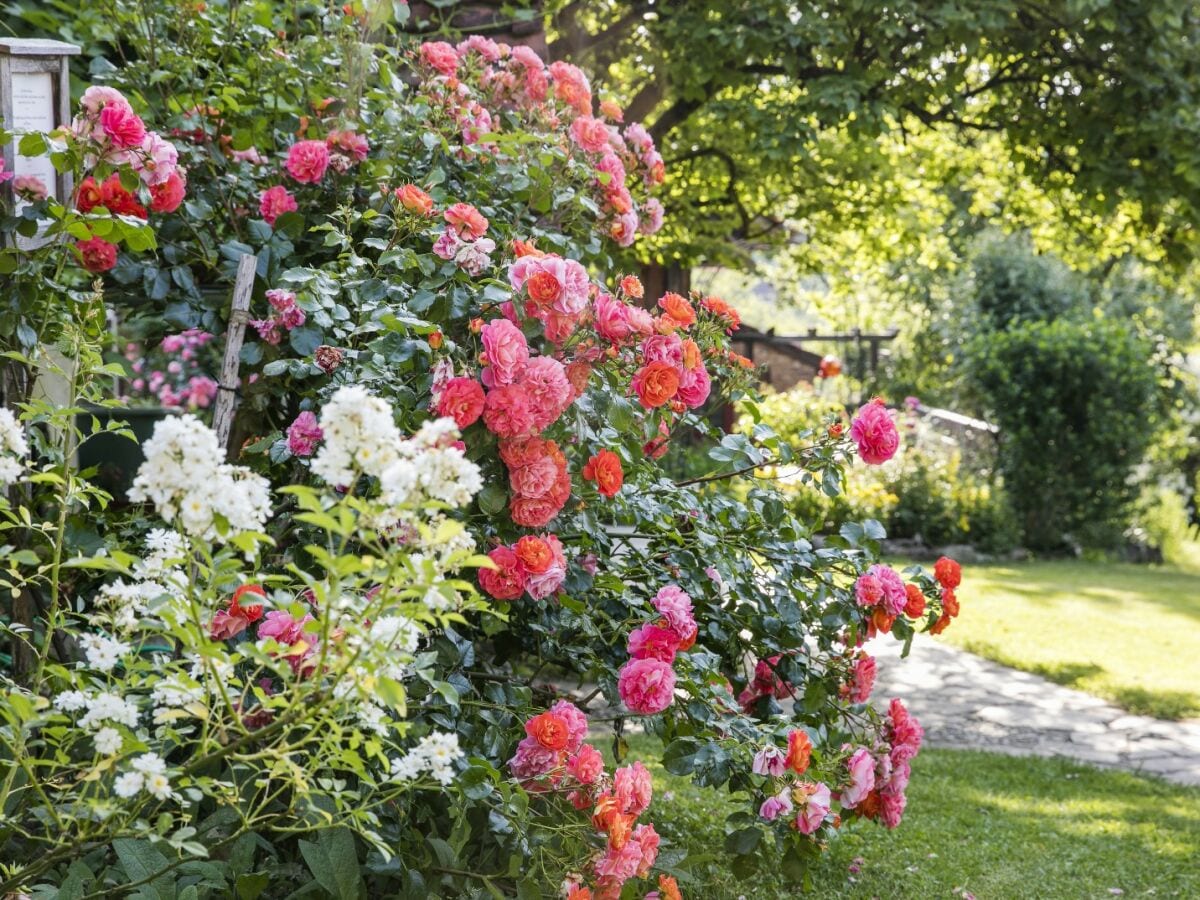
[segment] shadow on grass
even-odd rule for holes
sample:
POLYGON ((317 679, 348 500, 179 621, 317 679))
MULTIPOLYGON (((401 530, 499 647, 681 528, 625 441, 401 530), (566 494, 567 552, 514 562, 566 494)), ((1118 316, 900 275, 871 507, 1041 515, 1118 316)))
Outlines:
POLYGON ((1179 720, 1200 713, 1200 704, 1195 695, 1187 692, 1166 690, 1155 690, 1137 687, 1121 687, 1092 681, 1106 673, 1105 669, 1096 663, 1068 662, 1041 663, 1018 659, 1006 653, 995 645, 985 641, 966 641, 962 647, 969 652, 1011 668, 1037 675, 1057 684, 1100 695, 1131 713, 1167 720, 1179 720))
MULTIPOLYGON (((923 751, 915 762, 906 817, 895 832, 867 823, 849 824, 812 868, 812 882, 821 898, 892 898, 959 897, 964 889, 981 898, 1108 897, 1113 887, 1128 895, 1150 893, 1163 897, 1200 897, 1200 869, 1192 864, 1200 853, 1200 791, 1122 772, 1103 771, 1066 760, 1012 758, 978 751, 923 751)), ((650 735, 631 739, 633 755, 649 762, 656 786, 651 811, 664 841, 664 861, 678 875, 685 896, 719 900, 801 897, 800 889, 781 875, 778 850, 766 839, 758 846, 756 870, 740 878, 734 875, 724 848, 727 815, 750 808, 751 800, 697 787, 667 774, 655 762, 662 749, 650 735)))

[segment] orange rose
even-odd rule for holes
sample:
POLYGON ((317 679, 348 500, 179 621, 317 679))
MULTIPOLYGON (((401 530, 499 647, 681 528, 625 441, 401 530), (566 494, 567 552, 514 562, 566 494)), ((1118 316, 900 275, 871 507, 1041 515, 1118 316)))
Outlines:
POLYGON ((896 616, 887 614, 883 607, 876 607, 872 612, 871 621, 875 628, 881 633, 888 634, 891 630, 896 616))
POLYGON ((788 733, 788 748, 785 765, 799 774, 805 772, 809 765, 812 749, 812 744, 807 734, 803 730, 795 729, 788 733))
POLYGON ((611 818, 607 832, 610 845, 615 850, 621 850, 627 843, 631 833, 633 824, 636 820, 636 815, 615 813, 611 818))
POLYGON ((537 270, 526 280, 525 285, 530 300, 539 308, 545 308, 550 306, 559 299, 562 292, 562 286, 556 277, 550 272, 543 270, 537 270))
POLYGON ((517 558, 526 571, 533 574, 543 574, 548 570, 553 562, 553 554, 548 544, 540 538, 532 535, 527 535, 519 539, 514 547, 517 558))
POLYGON ((941 598, 944 612, 952 618, 959 614, 959 604, 955 592, 952 588, 947 587, 942 590, 941 598))
POLYGON ((944 612, 943 613, 934 624, 934 625, 929 628, 929 633, 936 635, 941 634, 950 623, 950 616, 944 612))
POLYGON ((542 257, 546 255, 543 252, 537 249, 533 241, 526 241, 515 238, 512 242, 512 250, 515 257, 520 258, 526 256, 542 257))
POLYGON ((525 727, 527 734, 535 739, 544 749, 556 752, 564 749, 569 741, 569 729, 565 720, 560 716, 552 712, 547 711, 527 721, 525 727))
POLYGON ((934 566, 934 576, 943 587, 951 589, 957 588, 961 583, 961 567, 959 563, 949 557, 943 556, 937 560, 934 566))
POLYGON ((444 335, 439 331, 433 331, 428 337, 428 343, 431 348, 435 350, 440 349, 444 341, 444 335))
POLYGON ((394 193, 397 200, 406 211, 416 215, 427 216, 432 214, 434 205, 431 196, 414 184, 406 184, 396 189, 394 193))
POLYGON ((619 803, 610 791, 606 791, 597 797, 593 811, 592 820, 593 825, 598 831, 607 832, 614 816, 619 815, 619 803))
POLYGON ((915 619, 921 617, 924 613, 926 604, 926 600, 922 591, 917 585, 909 583, 905 585, 907 601, 904 610, 905 615, 915 619))
POLYGON ((623 471, 620 459, 613 451, 605 449, 592 456, 581 472, 584 479, 595 482, 600 493, 604 496, 610 498, 616 495, 620 490, 623 484, 623 471))
POLYGON ((702 362, 702 357, 701 352, 697 344, 692 339, 688 339, 682 342, 682 355, 684 367, 689 371, 697 368, 702 362))
POLYGON ((621 291, 628 297, 635 299, 641 299, 644 295, 644 288, 639 278, 634 275, 627 275, 621 278, 620 285, 621 291))
POLYGON ((692 306, 684 297, 672 292, 668 292, 657 302, 660 308, 675 321, 686 327, 695 323, 696 315, 692 306))
POLYGON ((593 896, 591 891, 588 887, 580 885, 572 888, 567 895, 567 900, 593 900, 593 896))
POLYGON ((665 404, 675 397, 680 387, 680 377, 675 367, 667 362, 656 361, 646 365, 635 374, 633 381, 633 387, 642 405, 647 408, 656 408, 665 404))
POLYGON ((661 900, 682 900, 682 895, 675 878, 669 875, 661 874, 658 881, 661 900))

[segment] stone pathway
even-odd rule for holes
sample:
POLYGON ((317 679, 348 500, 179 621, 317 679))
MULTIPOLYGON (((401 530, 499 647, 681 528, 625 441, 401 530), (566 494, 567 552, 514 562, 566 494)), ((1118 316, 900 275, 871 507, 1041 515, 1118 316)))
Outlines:
POLYGON ((930 746, 996 751, 1013 755, 1062 756, 1094 764, 1156 775, 1178 783, 1200 785, 1200 721, 1168 722, 1128 713, 1100 699, 989 661, 932 639, 917 637, 907 660, 898 659, 902 644, 889 639, 873 641, 866 649, 878 658, 878 676, 873 696, 884 701, 898 695, 920 720, 930 746))

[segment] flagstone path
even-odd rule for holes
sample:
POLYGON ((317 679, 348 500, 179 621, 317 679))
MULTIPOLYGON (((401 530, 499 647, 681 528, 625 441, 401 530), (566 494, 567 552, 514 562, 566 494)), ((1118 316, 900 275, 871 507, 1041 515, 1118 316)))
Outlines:
POLYGON ((873 696, 884 702, 894 696, 901 697, 923 725, 929 746, 986 750, 1015 755, 1057 756, 1154 775, 1179 783, 1200 785, 1200 720, 1171 722, 1130 714, 1095 697, 1001 665, 928 638, 918 637, 907 660, 899 660, 900 642, 876 639, 866 649, 877 657, 878 676, 873 696))

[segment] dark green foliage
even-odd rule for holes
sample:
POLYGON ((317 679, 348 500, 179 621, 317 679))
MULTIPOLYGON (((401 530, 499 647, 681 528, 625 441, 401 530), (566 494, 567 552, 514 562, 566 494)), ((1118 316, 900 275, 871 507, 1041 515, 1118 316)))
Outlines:
POLYGON ((1101 319, 1088 322, 1063 320, 1018 322, 1006 331, 979 334, 969 347, 969 376, 987 401, 992 419, 1002 429, 999 465, 1030 548, 1056 550, 1070 537, 1089 546, 1110 546, 1121 536, 1136 489, 1130 478, 1155 433, 1151 414, 1158 380, 1149 360, 1150 348, 1121 324, 1101 319))

